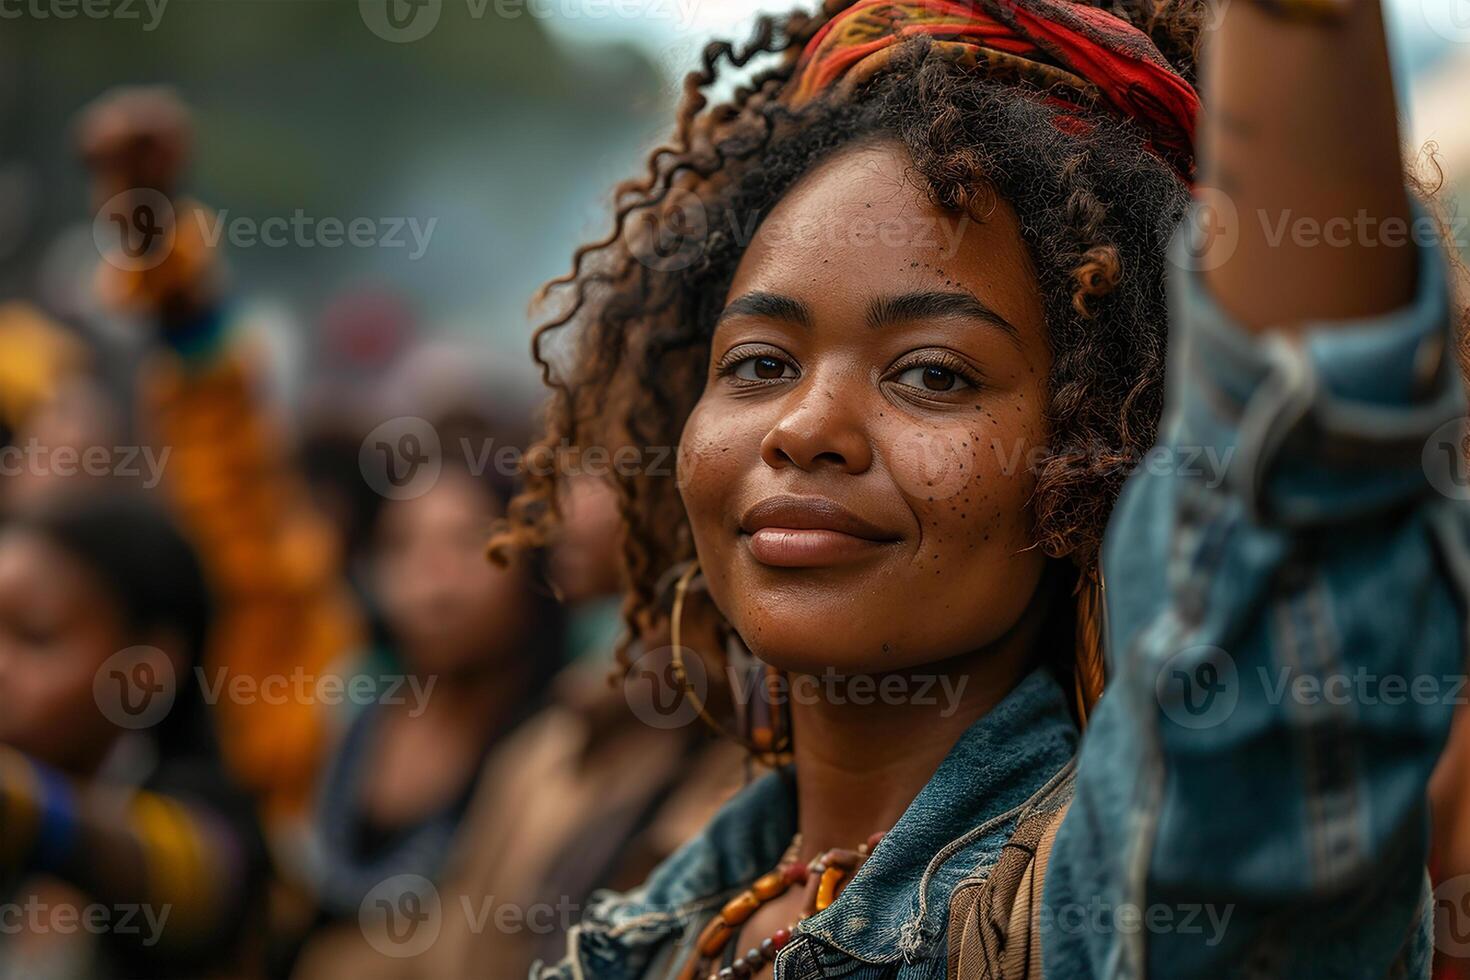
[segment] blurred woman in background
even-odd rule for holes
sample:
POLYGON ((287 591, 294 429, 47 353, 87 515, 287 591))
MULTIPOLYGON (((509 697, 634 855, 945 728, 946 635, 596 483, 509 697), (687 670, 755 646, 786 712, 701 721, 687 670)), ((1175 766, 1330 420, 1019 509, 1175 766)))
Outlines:
POLYGON ((201 568, 188 544, 162 513, 133 497, 82 493, 19 515, 0 527, 0 827, 0 898, 8 915, 0 941, 0 977, 95 978, 252 976, 259 972, 265 854, 250 799, 225 776, 197 672, 210 633, 211 611, 201 568))
POLYGON ((407 499, 386 501, 379 513, 369 560, 373 588, 391 645, 368 653, 362 662, 342 667, 345 677, 404 678, 395 691, 381 690, 357 712, 327 767, 317 819, 317 870, 314 877, 323 926, 304 951, 297 976, 337 976, 348 962, 354 975, 381 958, 364 938, 358 915, 370 893, 394 905, 405 891, 439 879, 456 851, 460 831, 490 752, 542 707, 550 680, 562 664, 563 616, 532 557, 513 568, 497 568, 484 560, 483 540, 502 515, 513 488, 511 473, 475 473, 460 454, 461 445, 516 445, 510 433, 473 419, 448 417, 434 427, 445 452, 424 464, 439 468, 431 487, 407 499))

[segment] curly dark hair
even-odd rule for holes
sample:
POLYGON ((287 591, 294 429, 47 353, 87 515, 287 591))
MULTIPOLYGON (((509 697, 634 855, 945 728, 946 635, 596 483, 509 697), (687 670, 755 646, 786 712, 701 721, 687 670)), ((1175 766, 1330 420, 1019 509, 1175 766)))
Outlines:
MULTIPOLYGON (((1050 556, 1068 556, 1083 572, 1095 566, 1102 531, 1130 464, 1153 445, 1161 409, 1166 331, 1166 243, 1189 205, 1189 189, 1172 168, 1147 148, 1140 128, 1099 108, 1085 111, 1088 127, 1067 126, 1038 89, 958 67, 934 53, 924 39, 906 41, 895 65, 846 97, 831 96, 794 112, 779 99, 805 41, 852 0, 830 0, 822 14, 761 18, 747 46, 713 43, 704 50, 702 69, 688 75, 672 141, 650 153, 645 175, 618 185, 612 233, 576 251, 571 273, 548 284, 541 296, 565 306, 534 335, 533 353, 552 392, 542 450, 588 447, 673 447, 704 385, 714 322, 750 235, 791 186, 825 156, 862 142, 893 141, 904 146, 935 205, 984 221, 999 196, 1013 206, 1039 278, 1053 363, 1048 386, 1052 450, 1036 472, 1036 543, 1050 556), (743 69, 762 58, 773 61, 736 88, 730 101, 710 106, 705 93, 725 79, 721 68, 743 69)), ((693 556, 692 540, 673 473, 643 469, 612 473, 625 523, 626 619, 631 643, 661 625, 668 570, 693 556)), ((1192 82, 1203 2, 1126 1, 1102 6, 1148 33, 1179 72, 1192 82)), ((493 557, 544 541, 557 525, 557 467, 532 473, 490 548, 493 557)))

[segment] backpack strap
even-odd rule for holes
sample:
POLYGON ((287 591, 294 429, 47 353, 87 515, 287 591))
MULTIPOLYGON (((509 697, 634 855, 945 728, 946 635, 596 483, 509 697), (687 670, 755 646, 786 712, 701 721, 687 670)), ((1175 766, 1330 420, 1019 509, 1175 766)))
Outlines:
POLYGON ((999 860, 985 878, 964 881, 954 890, 949 905, 947 980, 1042 980, 1039 918, 1046 869, 1056 834, 1071 801, 1057 807, 1036 809, 1022 817, 1009 840, 1003 846, 999 860))

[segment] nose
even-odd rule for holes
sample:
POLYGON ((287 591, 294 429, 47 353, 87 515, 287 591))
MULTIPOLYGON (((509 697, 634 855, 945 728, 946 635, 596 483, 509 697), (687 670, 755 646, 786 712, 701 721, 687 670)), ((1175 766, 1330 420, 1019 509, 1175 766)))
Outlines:
POLYGON ((807 472, 824 465, 833 466, 853 475, 864 472, 872 465, 872 449, 860 407, 864 399, 844 396, 843 385, 836 379, 814 379, 792 392, 779 417, 762 440, 761 455, 766 464, 778 470, 791 465, 807 472))

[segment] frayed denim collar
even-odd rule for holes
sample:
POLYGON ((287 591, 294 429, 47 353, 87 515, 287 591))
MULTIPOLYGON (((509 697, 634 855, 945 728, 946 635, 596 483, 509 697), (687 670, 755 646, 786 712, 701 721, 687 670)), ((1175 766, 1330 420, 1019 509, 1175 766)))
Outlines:
MULTIPOLYGON (((913 802, 832 905, 804 921, 797 929, 861 962, 880 963, 918 959, 941 953, 950 893, 959 882, 994 863, 1021 812, 1038 796, 1048 793, 1070 772, 1078 738, 1062 689, 1047 669, 1038 669, 1026 677, 1002 702, 966 730, 913 802)), ((620 945, 644 946, 690 928, 730 896, 776 865, 796 830, 795 798, 788 773, 769 773, 745 788, 719 811, 705 830, 664 862, 640 889, 622 896, 602 896, 578 932, 605 954, 620 945)))

